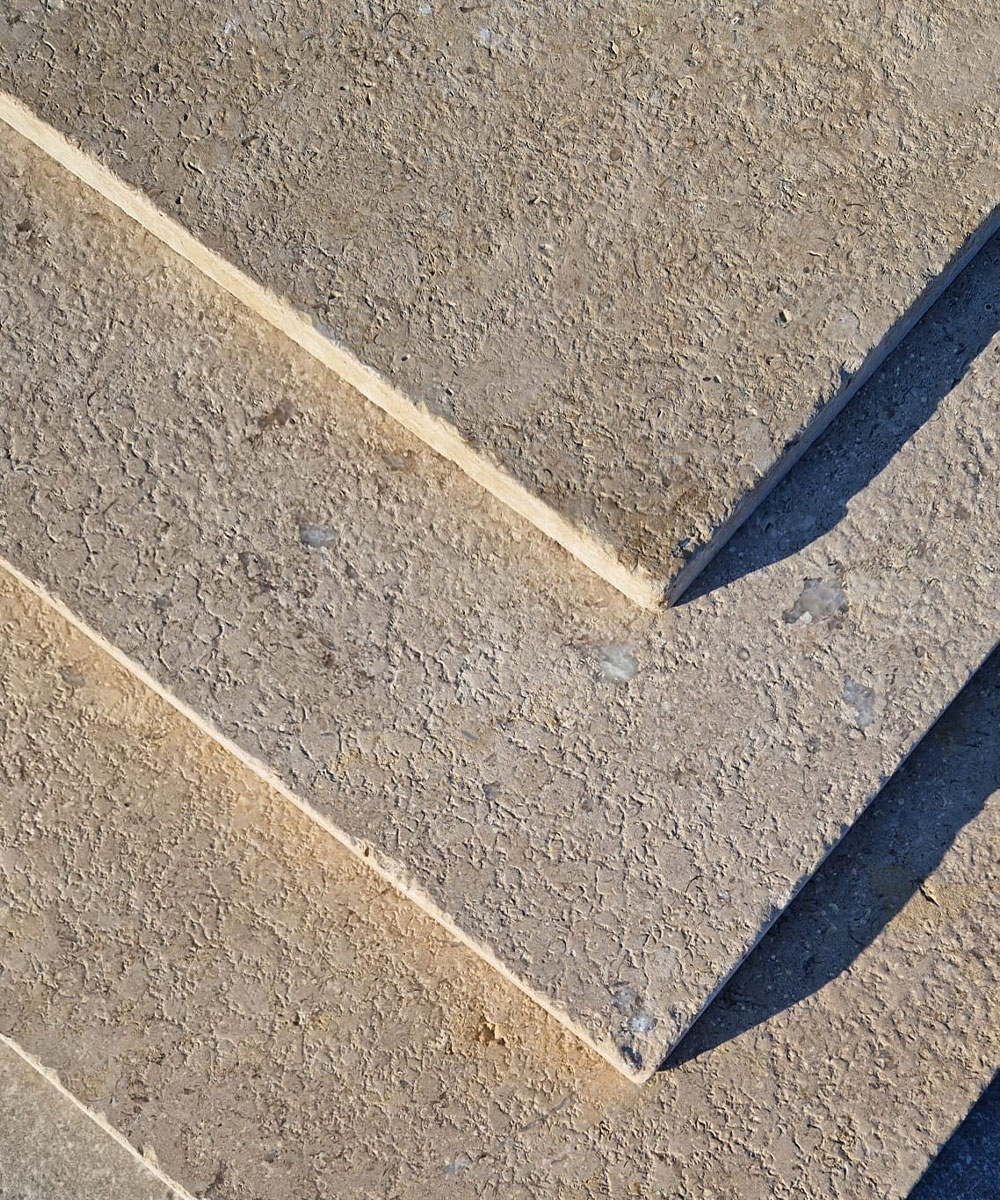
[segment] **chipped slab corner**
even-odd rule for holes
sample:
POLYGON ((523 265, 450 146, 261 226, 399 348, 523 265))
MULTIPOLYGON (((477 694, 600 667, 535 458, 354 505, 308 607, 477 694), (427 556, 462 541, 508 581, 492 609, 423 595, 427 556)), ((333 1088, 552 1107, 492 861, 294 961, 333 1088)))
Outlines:
MULTIPOLYGON (((0 917, 0 946, 19 946, 0 973, 0 1013, 19 1043, 59 1069, 68 1088, 141 1147, 154 1144, 162 1169, 197 1196, 378 1198, 605 1197, 901 1199, 991 1077, 1000 1052, 1000 779, 1000 656, 984 667, 801 897, 668 1068, 637 1090, 407 901, 30 593, 0 577, 0 670, 15 718, 0 724, 0 809, 4 855, 18 861, 0 917)), ((635 989, 620 988, 615 1002, 637 1027, 649 1024, 635 989)), ((107 1200, 98 1190, 47 1190, 23 1199, 53 1196, 107 1200)))
MULTIPOLYGON (((219 746, 360 860, 372 871, 470 950, 625 1077, 638 1085, 650 1079, 660 1064, 660 1058, 643 1057, 631 1043, 652 1034, 658 1022, 642 1007, 639 995, 627 987, 618 991, 610 998, 611 1026, 620 1026, 615 1040, 595 1038, 588 1026, 577 1019, 570 1010, 520 976, 483 941, 455 922, 451 914, 441 907, 406 866, 363 838, 354 837, 332 822, 326 814, 287 786, 264 761, 254 756, 172 692, 145 669, 33 579, 0 554, 0 599, 11 584, 28 592, 156 696, 174 709, 193 727, 219 746)), ((635 674, 635 662, 623 647, 611 647, 601 663, 608 678, 621 682, 635 674)), ((71 674, 70 683, 80 682, 71 674)))

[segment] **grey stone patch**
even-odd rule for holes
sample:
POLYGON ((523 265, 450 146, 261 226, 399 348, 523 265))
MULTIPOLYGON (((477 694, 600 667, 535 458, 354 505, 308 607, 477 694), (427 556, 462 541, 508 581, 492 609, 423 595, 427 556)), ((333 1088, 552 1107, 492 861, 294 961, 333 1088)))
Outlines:
POLYGON ((631 1032, 642 1036, 646 1036, 652 1032, 656 1025, 656 1018, 645 1010, 641 1010, 630 1017, 629 1026, 631 1032))
POLYGON ((651 1035, 657 1026, 657 1018, 643 1003, 643 998, 634 987, 625 986, 618 989, 612 996, 611 1005, 618 1015, 614 1021, 614 1028, 619 1039, 619 1054, 632 1071, 641 1072, 645 1064, 645 1039, 651 1035))
POLYGON ((626 646, 606 646, 597 648, 595 654, 602 677, 614 683, 626 683, 635 677, 638 667, 635 657, 626 646))
POLYGON ((807 578, 804 583, 801 593, 792 606, 783 613, 783 620, 788 624, 800 623, 805 625, 820 621, 830 622, 840 618, 847 610, 847 598, 843 588, 838 585, 824 582, 816 578, 807 578))
POLYGON ((844 702, 853 710, 854 718, 858 728, 863 730, 868 728, 874 721, 873 709, 875 694, 874 689, 859 683, 848 676, 844 680, 843 693, 844 702))
POLYGON ((337 532, 326 528, 311 526, 302 526, 300 530, 300 540, 305 546, 316 549, 329 547, 338 541, 337 532))

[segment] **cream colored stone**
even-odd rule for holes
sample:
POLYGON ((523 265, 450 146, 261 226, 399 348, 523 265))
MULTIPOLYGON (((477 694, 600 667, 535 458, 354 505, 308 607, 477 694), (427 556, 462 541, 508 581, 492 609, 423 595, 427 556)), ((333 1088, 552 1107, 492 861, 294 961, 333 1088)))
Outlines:
POLYGON ((484 964, 27 592, 0 578, 0 878, 0 1025, 58 1072, 78 1099, 100 1111, 137 1147, 151 1146, 163 1169, 195 1194, 238 1200, 396 1200, 400 1198, 555 1200, 636 1196, 683 1200, 891 1200, 902 1197, 990 1077, 1000 1052, 1000 752, 1000 662, 993 658, 783 918, 684 1045, 683 1061, 636 1089, 484 964))
POLYGON ((172 239, 376 401, 632 597, 646 604, 676 594, 880 360, 976 237, 996 225, 1000 9, 972 1, 781 0, 771 4, 540 3, 432 4, 308 0, 290 9, 69 0, 50 6, 16 0, 0 13, 0 83, 148 198, 116 197, 172 239))
POLYGON ((820 456, 795 493, 769 511, 734 582, 675 610, 642 613, 527 527, 505 520, 496 503, 318 367, 44 158, 9 134, 0 215, 0 344, 5 365, 0 402, 0 554, 45 589, 224 743, 628 1073, 645 1079, 997 641, 1000 624, 996 396, 999 343, 977 333, 932 324, 884 374, 839 450, 820 456), (934 418, 913 433, 905 394, 940 386, 934 418))

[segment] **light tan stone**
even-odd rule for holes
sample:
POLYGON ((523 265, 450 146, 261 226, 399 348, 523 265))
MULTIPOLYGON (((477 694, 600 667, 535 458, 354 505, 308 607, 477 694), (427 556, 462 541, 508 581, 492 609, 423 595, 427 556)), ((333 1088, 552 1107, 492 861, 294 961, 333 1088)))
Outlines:
POLYGON ((237 1200, 390 1200, 431 1197, 554 1200, 637 1196, 684 1200, 892 1200, 903 1195, 990 1077, 1000 1052, 1000 753, 1000 662, 993 658, 765 940, 683 1046, 682 1061, 638 1090, 377 877, 27 592, 0 579, 0 895, 0 1023, 137 1146, 151 1148, 164 1170, 195 1194, 237 1200))
POLYGON ((1000 8, 967 1, 715 3, 475 4, 309 0, 290 9, 68 0, 53 6, 15 0, 0 15, 0 83, 148 198, 123 202, 174 240, 365 392, 632 597, 646 604, 677 592, 884 355, 978 234, 996 226, 1000 8))
POLYGON ((998 640, 997 340, 979 351, 991 296, 974 296, 978 323, 929 325, 868 395, 844 446, 821 455, 727 561, 740 578, 676 609, 642 613, 527 526, 504 520, 497 504, 421 445, 279 338, 12 134, 2 140, 9 167, 0 202, 0 347, 5 367, 0 388, 0 555, 46 590, 192 716, 626 1072, 646 1078, 998 640), (912 433, 913 389, 934 418, 912 433))

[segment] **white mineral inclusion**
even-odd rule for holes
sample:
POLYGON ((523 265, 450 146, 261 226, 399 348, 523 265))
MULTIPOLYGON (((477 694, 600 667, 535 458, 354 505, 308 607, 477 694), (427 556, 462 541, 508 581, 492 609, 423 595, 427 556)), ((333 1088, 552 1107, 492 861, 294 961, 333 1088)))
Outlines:
POLYGON ((333 531, 317 527, 301 527, 300 538, 303 544, 311 548, 324 548, 329 546, 337 540, 337 536, 333 531))
POLYGON ((619 683, 627 682, 633 678, 637 671, 637 663, 635 658, 627 647, 618 645, 597 648, 596 654, 602 675, 608 680, 619 683))

